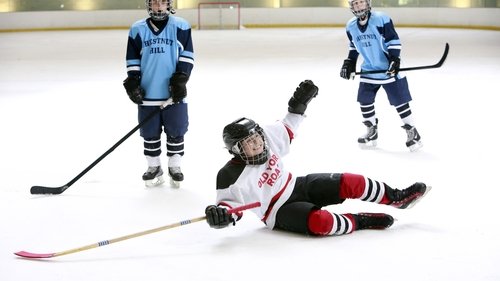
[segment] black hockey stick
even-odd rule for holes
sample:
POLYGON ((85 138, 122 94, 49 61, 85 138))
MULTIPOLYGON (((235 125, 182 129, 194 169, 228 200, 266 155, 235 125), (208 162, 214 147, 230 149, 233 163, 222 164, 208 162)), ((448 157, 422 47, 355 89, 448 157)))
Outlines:
POLYGON ((169 105, 173 103, 169 98, 164 104, 153 111, 151 113, 129 132, 110 148, 97 159, 86 168, 74 178, 66 184, 62 186, 58 187, 32 186, 30 190, 31 194, 61 194, 78 180, 96 165, 127 139, 128 138, 153 117, 164 109, 164 108, 169 105))
MULTIPOLYGON (((421 66, 402 68, 401 67, 399 71, 409 71, 416 70, 429 69, 438 68, 442 66, 446 59, 449 51, 449 45, 450 44, 446 43, 444 52, 441 58, 437 63, 433 65, 421 66)), ((355 75, 373 74, 384 73, 388 70, 375 70, 373 71, 367 71, 355 72, 355 75)))

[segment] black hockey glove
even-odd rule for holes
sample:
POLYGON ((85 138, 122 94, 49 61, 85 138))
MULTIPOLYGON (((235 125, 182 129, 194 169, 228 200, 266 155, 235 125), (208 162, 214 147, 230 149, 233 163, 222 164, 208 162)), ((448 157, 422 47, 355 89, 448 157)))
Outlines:
POLYGON ((179 72, 175 72, 172 76, 170 80, 169 90, 171 94, 172 99, 174 103, 178 103, 182 101, 187 95, 186 83, 188 82, 189 78, 189 76, 185 73, 179 72))
POLYGON ((344 60, 340 73, 340 76, 345 79, 350 80, 350 79, 354 79, 356 68, 356 61, 348 58, 344 60))
POLYGON ((297 88, 293 95, 290 99, 288 103, 288 111, 291 113, 300 114, 304 114, 308 104, 313 98, 317 96, 318 92, 318 87, 310 80, 306 80, 301 82, 297 88))
POLYGON ((391 58, 389 64, 389 66, 386 73, 388 75, 391 77, 392 77, 396 76, 399 72, 400 68, 400 58, 391 58))
POLYGON ((126 78, 123 82, 124 87, 129 97, 132 101, 133 102, 137 104, 142 104, 142 103, 145 93, 144 89, 140 86, 140 77, 136 76, 131 76, 126 78))
POLYGON ((231 214, 228 213, 226 208, 220 207, 214 205, 210 205, 208 206, 207 206, 205 211, 207 223, 213 228, 217 229, 226 227, 230 224, 235 224, 235 222, 231 214))

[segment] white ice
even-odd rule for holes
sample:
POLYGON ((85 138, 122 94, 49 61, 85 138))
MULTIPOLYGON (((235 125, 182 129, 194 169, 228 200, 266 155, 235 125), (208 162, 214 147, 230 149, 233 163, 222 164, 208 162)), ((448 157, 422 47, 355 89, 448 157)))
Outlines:
POLYGON ((347 81, 339 77, 340 66, 347 53, 347 40, 343 28, 299 29, 250 29, 235 31, 192 31, 197 62, 188 86, 190 122, 183 167, 186 178, 179 190, 171 187, 145 188, 141 178, 146 166, 139 133, 133 135, 61 195, 35 196, 28 192, 33 185, 59 187, 70 181, 136 125, 136 108, 124 93, 126 30, 0 33, 0 158, 0 281, 25 280, 191 280, 238 281, 253 280, 465 280, 500 280, 499 163, 499 121, 500 35, 499 31, 399 28, 399 34, 404 45, 402 67, 432 64, 438 61, 447 41, 451 47, 447 62, 440 69, 406 72, 414 100, 411 105, 424 145, 420 151, 411 154, 405 146, 406 136, 398 116, 381 89, 376 102, 379 125, 379 147, 373 150, 359 150, 355 139, 365 131, 355 97, 359 80, 347 81), (13 253, 21 250, 39 253, 59 252, 201 216, 215 198, 215 174, 229 157, 222 144, 221 133, 223 126, 241 116, 247 116, 262 124, 280 119, 286 112, 288 98, 303 79, 312 79, 319 87, 319 95, 309 106, 305 120, 286 160, 287 167, 297 175, 315 172, 348 172, 362 174, 401 189, 419 180, 433 186, 431 193, 412 209, 403 210, 351 200, 341 205, 326 207, 333 212, 387 212, 398 219, 392 228, 382 231, 360 231, 346 236, 317 238, 269 230, 250 212, 236 226, 220 230, 211 229, 205 222, 199 222, 93 249, 45 260, 28 260, 16 257, 13 253))

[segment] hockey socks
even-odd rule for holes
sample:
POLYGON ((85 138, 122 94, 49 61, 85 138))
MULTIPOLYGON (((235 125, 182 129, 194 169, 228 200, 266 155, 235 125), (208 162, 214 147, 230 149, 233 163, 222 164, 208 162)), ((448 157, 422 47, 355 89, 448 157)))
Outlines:
POLYGON ((390 227, 394 222, 394 218, 388 214, 380 213, 370 213, 348 214, 333 214, 325 210, 314 210, 309 214, 308 221, 308 226, 309 230, 312 234, 320 236, 333 235, 340 235, 352 233, 354 231, 366 229, 384 229, 390 227))
POLYGON ((328 211, 324 210, 314 210, 309 214, 308 221, 308 225, 309 231, 313 234, 321 236, 332 235, 341 235, 351 233, 354 229, 354 219, 352 214, 333 214, 328 211))
POLYGON ((415 183, 409 187, 402 190, 392 188, 385 183, 373 180, 369 178, 354 174, 344 173, 341 178, 340 191, 340 197, 344 199, 360 199, 360 200, 374 203, 390 205, 396 208, 403 209, 411 208, 413 206, 430 191, 431 187, 426 186, 426 184, 419 182, 415 183))
POLYGON ((385 183, 373 180, 357 174, 344 173, 341 178, 340 191, 340 197, 343 199, 359 199, 365 201, 381 204, 387 204, 390 200, 385 196, 385 192, 386 188, 390 188, 385 183))

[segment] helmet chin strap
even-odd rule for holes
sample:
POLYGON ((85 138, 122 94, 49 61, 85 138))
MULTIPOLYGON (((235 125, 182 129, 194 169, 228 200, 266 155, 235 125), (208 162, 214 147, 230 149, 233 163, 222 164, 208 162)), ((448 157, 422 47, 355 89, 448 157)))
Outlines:
POLYGON ((363 17, 360 17, 359 19, 359 23, 360 25, 364 25, 366 24, 368 20, 368 16, 367 15, 363 17))

